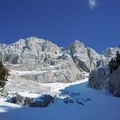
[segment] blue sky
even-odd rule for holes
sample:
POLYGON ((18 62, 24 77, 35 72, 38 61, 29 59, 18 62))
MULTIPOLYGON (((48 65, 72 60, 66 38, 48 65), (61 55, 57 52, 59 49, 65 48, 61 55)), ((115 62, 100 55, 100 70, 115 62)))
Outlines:
POLYGON ((67 46, 72 42, 77 39, 85 43, 85 45, 93 48, 100 52, 101 51, 105 49, 107 47, 111 47, 118 46, 120 43, 120 0, 0 0, 0 43, 11 43, 21 38, 26 38, 32 36, 36 36, 42 38, 48 39, 52 41, 60 46, 66 47, 67 46))

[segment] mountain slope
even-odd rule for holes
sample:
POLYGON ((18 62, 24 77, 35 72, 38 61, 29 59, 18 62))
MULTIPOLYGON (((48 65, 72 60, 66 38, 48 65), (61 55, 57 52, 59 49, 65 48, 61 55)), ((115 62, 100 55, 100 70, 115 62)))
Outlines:
MULTIPOLYGON (((74 41, 71 45, 66 48, 62 48, 51 42, 47 40, 41 39, 35 37, 31 37, 26 39, 21 39, 15 43, 9 44, 10 45, 1 44, 0 47, 0 60, 4 62, 11 71, 11 78, 13 79, 17 77, 19 77, 19 79, 22 79, 36 81, 44 83, 53 82, 73 82, 84 78, 84 72, 88 72, 97 67, 103 65, 107 64, 111 57, 115 54, 114 49, 114 48, 109 50, 109 52, 105 52, 104 54, 100 54, 98 53, 94 50, 85 46, 83 43, 78 40, 74 41), (17 71, 19 72, 24 71, 24 73, 28 72, 26 71, 32 71, 27 73, 30 73, 28 74, 19 74, 14 75, 13 72, 17 71)), ((118 48, 115 48, 115 52, 116 50, 118 48)))

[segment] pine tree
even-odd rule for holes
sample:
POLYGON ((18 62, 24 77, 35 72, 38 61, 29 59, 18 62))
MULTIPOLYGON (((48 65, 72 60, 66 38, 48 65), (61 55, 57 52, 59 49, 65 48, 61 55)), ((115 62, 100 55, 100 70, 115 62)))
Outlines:
POLYGON ((110 73, 112 73, 113 72, 115 60, 114 61, 113 57, 109 63, 110 73))
POLYGON ((116 57, 116 61, 119 66, 120 64, 120 54, 117 50, 116 57))
POLYGON ((120 66, 120 54, 117 50, 116 55, 116 57, 111 59, 110 63, 109 61, 110 74, 120 66))
POLYGON ((9 70, 5 67, 1 61, 0 62, 0 88, 4 88, 6 82, 7 80, 8 75, 9 77, 9 70))

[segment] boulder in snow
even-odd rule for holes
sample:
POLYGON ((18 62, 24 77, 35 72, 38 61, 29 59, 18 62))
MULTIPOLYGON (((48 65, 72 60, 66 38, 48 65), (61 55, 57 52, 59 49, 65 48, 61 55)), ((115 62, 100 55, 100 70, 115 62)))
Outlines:
POLYGON ((48 94, 44 95, 41 97, 40 98, 40 99, 33 101, 29 104, 29 107, 47 107, 50 103, 54 103, 54 98, 50 95, 46 95, 48 94))

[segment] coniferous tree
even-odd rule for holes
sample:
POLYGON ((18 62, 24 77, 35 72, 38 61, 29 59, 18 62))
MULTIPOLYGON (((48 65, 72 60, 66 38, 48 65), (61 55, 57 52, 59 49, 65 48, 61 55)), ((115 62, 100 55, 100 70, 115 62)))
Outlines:
POLYGON ((120 66, 120 54, 118 50, 116 53, 116 57, 111 59, 110 63, 109 61, 110 74, 120 66))
POLYGON ((116 57, 116 61, 119 66, 120 64, 120 54, 117 50, 116 57))
POLYGON ((7 80, 8 75, 9 77, 9 70, 5 67, 1 61, 0 62, 0 88, 4 88, 6 82, 7 80))

